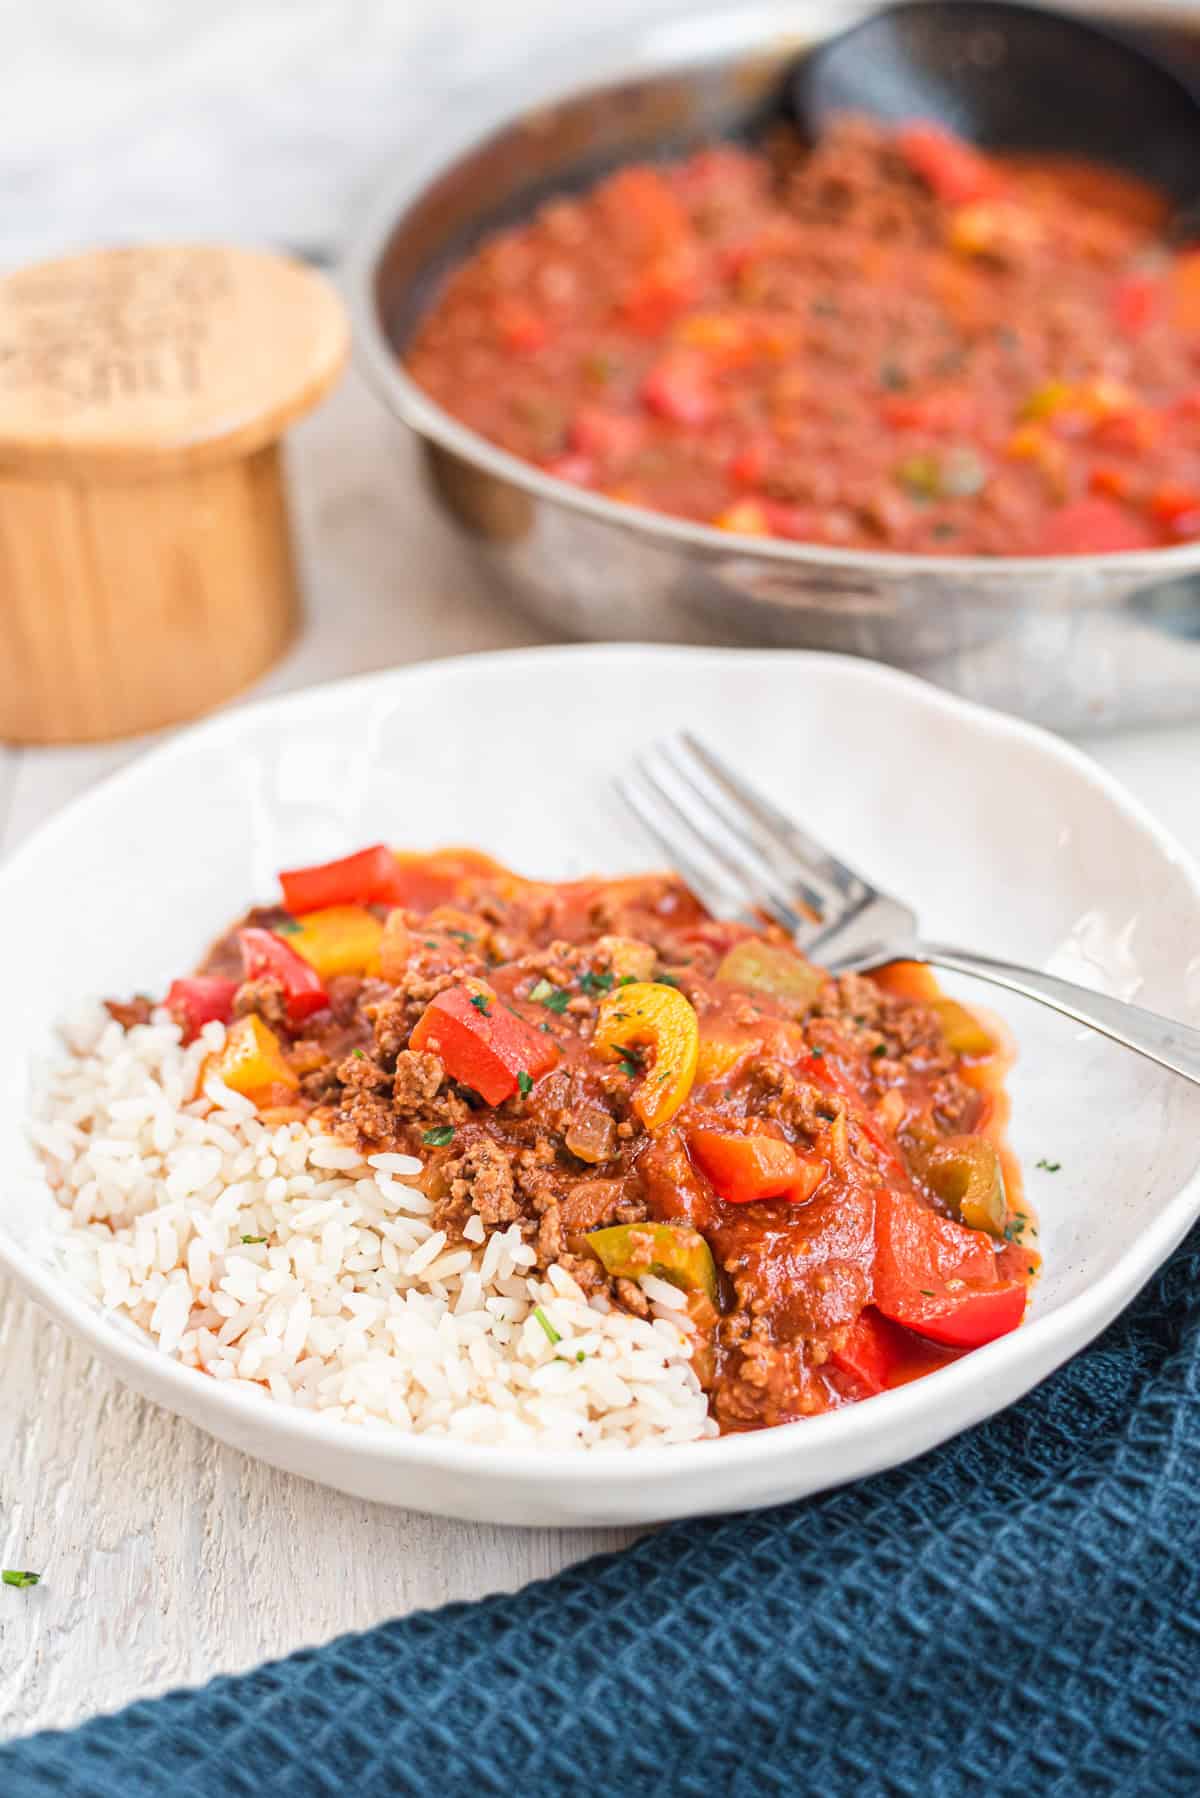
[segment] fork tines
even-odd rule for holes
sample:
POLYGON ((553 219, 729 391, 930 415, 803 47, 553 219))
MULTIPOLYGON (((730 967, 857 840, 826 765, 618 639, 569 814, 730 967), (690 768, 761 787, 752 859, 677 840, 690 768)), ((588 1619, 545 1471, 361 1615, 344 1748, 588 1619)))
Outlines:
POLYGON ((773 918, 803 943, 827 928, 830 919, 859 904, 869 893, 857 876, 802 831, 689 731, 660 740, 635 760, 633 774, 618 781, 620 793, 686 880, 712 909, 773 918))

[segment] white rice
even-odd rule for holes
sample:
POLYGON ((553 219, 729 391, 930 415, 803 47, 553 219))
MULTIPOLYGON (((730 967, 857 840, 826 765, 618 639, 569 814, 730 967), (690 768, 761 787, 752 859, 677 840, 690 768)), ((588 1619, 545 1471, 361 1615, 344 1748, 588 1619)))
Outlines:
POLYGON ((222 1025, 212 1024, 186 1049, 165 1012, 126 1033, 98 1004, 82 1011, 62 1029, 67 1052, 40 1073, 31 1131, 58 1202, 55 1249, 66 1274, 105 1307, 140 1327, 166 1354, 216 1379, 249 1384, 277 1401, 354 1423, 479 1442, 622 1448, 689 1441, 717 1433, 690 1362, 692 1341, 677 1289, 650 1277, 642 1282, 653 1313, 647 1322, 586 1297, 562 1267, 532 1273, 533 1253, 515 1226, 489 1234, 472 1218, 466 1243, 451 1242, 428 1221, 433 1205, 410 1183, 422 1164, 408 1155, 382 1154, 367 1158, 297 1122, 269 1128, 248 1101, 211 1077, 194 1099, 201 1061, 225 1039, 222 1025))

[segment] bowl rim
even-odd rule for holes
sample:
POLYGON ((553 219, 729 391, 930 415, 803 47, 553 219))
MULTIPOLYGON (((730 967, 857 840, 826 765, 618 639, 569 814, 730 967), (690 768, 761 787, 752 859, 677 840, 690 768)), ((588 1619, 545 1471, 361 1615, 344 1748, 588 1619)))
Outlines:
MULTIPOLYGON (((571 104, 618 84, 665 76, 767 45, 800 47, 824 30, 850 24, 876 10, 869 0, 793 0, 764 9, 702 12, 696 19, 668 21, 630 34, 586 33, 567 54, 548 52, 517 71, 510 66, 471 92, 471 104, 448 113, 445 122, 396 148, 342 260, 354 342, 370 383, 387 406, 415 433, 539 501, 561 506, 631 535, 715 556, 749 558, 764 564, 851 579, 976 579, 990 586, 1008 586, 1069 571, 1079 575, 1080 597, 1056 595, 1059 607, 1091 606, 1096 576, 1133 585, 1167 583, 1200 569, 1200 542, 1088 555, 960 556, 839 548, 732 532, 583 490, 496 446, 444 410, 407 374, 383 325, 375 297, 377 274, 398 221, 440 177, 495 136, 538 110, 571 104)), ((1150 0, 1138 9, 1139 19, 1196 23, 1193 12, 1183 5, 1150 0)), ((1102 17, 1129 18, 1119 0, 1103 0, 1091 9, 1102 17)), ((1085 10, 1088 0, 1070 0, 1065 10, 1085 10)))
MULTIPOLYGON (((198 1413, 211 1408, 245 1429, 237 1438, 246 1451, 268 1417, 272 1436, 298 1446, 354 1453, 378 1466, 401 1465, 522 1482, 548 1477, 578 1495, 627 1487, 629 1475, 664 1487, 676 1476, 776 1467, 796 1452, 818 1459, 829 1445, 850 1451, 856 1438, 904 1439, 907 1420, 921 1418, 931 1402, 923 1380, 824 1415, 745 1434, 618 1451, 481 1444, 355 1425, 277 1404, 264 1411, 269 1395, 233 1390, 166 1355, 132 1327, 69 1284, 65 1276, 0 1227, 0 1268, 137 1389, 205 1427, 198 1413)), ((618 661, 623 657, 666 659, 760 659, 777 667, 781 655, 812 673, 831 668, 871 689, 898 689, 912 702, 981 733, 1028 745, 1091 787, 1138 829, 1183 876, 1200 916, 1200 865, 1121 784, 1081 751, 1042 728, 952 695, 900 670, 832 652, 625 644, 558 645, 448 657, 326 683, 239 706, 178 734, 80 795, 34 831, 0 867, 0 894, 51 846, 70 843, 76 816, 98 797, 125 794, 135 804, 138 784, 194 753, 263 725, 316 716, 459 668, 486 670, 489 664, 530 665, 543 673, 562 663, 618 661)), ((1089 1343, 1153 1274, 1200 1214, 1200 1148, 1195 1169, 1125 1255, 1101 1279, 1050 1313, 937 1372, 943 1412, 958 1416, 970 1408, 953 1400, 988 1391, 990 1377, 1014 1363, 1040 1368, 1039 1379, 1089 1343)), ((968 1423, 996 1409, 990 1404, 966 1417, 968 1423)))

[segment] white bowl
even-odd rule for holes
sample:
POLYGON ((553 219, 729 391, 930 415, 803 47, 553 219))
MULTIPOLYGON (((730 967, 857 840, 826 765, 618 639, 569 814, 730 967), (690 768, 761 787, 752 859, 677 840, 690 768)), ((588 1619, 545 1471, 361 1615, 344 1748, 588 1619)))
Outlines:
POLYGON ((285 1469, 373 1500, 463 1517, 527 1524, 629 1523, 775 1503, 870 1473, 915 1455, 1013 1401, 1096 1335, 1139 1288, 1200 1214, 1200 1091, 1029 1003, 977 996, 1006 1015, 1022 1049, 1012 1080, 1014 1145, 1023 1159, 1047 1268, 1021 1330, 910 1386, 812 1421, 699 1445, 600 1453, 501 1449, 360 1429, 230 1389, 173 1361, 69 1287, 45 1254, 52 1200, 25 1137, 30 1056, 49 1047, 54 1019, 81 996, 161 989, 249 899, 272 897, 276 870, 385 838, 399 845, 477 844, 532 875, 563 876, 655 865, 655 856, 612 792, 611 778, 634 748, 669 727, 695 725, 844 856, 915 902, 931 935, 1043 965, 1195 1022, 1200 1016, 1200 873, 1144 812, 1083 756, 1030 726, 979 710, 908 677, 856 660, 812 654, 615 646, 541 650, 448 661, 341 683, 235 711, 177 738, 57 815, 0 872, 0 908, 10 945, 0 1046, 0 1141, 11 1174, 0 1203, 0 1265, 137 1390, 230 1443, 285 1469))

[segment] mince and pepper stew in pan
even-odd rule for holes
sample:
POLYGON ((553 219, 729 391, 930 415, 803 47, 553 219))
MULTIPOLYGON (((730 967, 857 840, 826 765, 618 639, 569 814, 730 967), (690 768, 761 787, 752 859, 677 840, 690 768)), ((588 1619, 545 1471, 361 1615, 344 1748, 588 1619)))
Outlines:
POLYGON ((1096 165, 1041 155, 990 157, 928 123, 894 129, 847 117, 809 151, 784 134, 759 151, 718 144, 679 162, 625 167, 586 193, 556 197, 526 223, 493 236, 451 276, 405 352, 411 376, 450 413, 501 447, 569 483, 617 500, 741 533, 840 547, 946 555, 1064 554, 1147 549, 1200 537, 1200 251, 1167 241, 1167 198, 1135 180, 1096 165))
MULTIPOLYGON (((940 993, 928 971, 899 965, 871 978, 826 975, 777 933, 713 919, 673 875, 551 883, 522 879, 472 850, 411 855, 376 846, 334 863, 282 874, 282 903, 253 910, 215 945, 199 973, 174 981, 165 1003, 188 1040, 214 1019, 229 1028, 203 1073, 254 1102, 265 1121, 309 1120, 364 1151, 413 1153, 423 1159, 422 1188, 449 1239, 517 1226, 543 1269, 559 1262, 588 1294, 644 1317, 649 1307, 639 1279, 652 1273, 684 1292, 697 1343, 693 1362, 722 1431, 747 1430, 816 1414, 907 1381, 1019 1326, 1038 1262, 1003 1141, 1005 1053, 992 1028, 940 993)), ((127 1025, 149 1013, 148 1001, 109 1007, 127 1025)))

